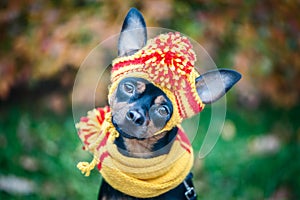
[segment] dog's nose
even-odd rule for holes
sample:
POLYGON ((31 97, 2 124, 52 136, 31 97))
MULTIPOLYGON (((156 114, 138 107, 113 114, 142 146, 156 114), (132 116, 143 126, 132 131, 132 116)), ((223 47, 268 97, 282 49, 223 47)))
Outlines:
POLYGON ((139 112, 135 110, 129 110, 126 115, 126 118, 130 121, 131 121, 137 125, 141 126, 141 124, 142 126, 145 120, 143 115, 139 112))

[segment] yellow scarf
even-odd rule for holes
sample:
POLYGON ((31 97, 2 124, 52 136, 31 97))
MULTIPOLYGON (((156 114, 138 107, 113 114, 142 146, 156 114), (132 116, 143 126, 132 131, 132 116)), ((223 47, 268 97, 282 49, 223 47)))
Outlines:
POLYGON ((85 162, 80 162, 77 166, 86 176, 90 176, 90 171, 96 166, 105 180, 114 188, 128 195, 139 198, 149 198, 158 196, 176 187, 183 181, 190 171, 193 164, 193 151, 187 137, 180 126, 177 135, 168 154, 166 154, 152 158, 134 158, 125 156, 119 152, 117 147, 114 143, 115 138, 119 136, 111 122, 111 114, 109 106, 104 108, 99 108, 88 112, 88 116, 82 118, 76 126, 80 138, 84 144, 84 149, 90 151, 95 156, 91 163, 85 162))

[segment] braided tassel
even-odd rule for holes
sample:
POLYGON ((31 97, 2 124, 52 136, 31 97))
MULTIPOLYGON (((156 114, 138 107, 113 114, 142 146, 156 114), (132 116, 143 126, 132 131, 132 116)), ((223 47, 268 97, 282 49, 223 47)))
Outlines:
POLYGON ((97 157, 95 155, 93 159, 90 163, 86 162, 79 162, 77 165, 77 167, 82 173, 83 174, 88 177, 90 174, 91 170, 93 170, 98 163, 99 161, 97 157))

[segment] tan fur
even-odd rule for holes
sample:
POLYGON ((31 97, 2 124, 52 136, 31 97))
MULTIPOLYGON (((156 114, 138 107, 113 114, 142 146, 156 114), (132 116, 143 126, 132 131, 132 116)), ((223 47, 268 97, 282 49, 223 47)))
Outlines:
POLYGON ((133 157, 148 158, 153 157, 155 152, 152 152, 151 150, 154 144, 160 139, 164 137, 166 133, 162 133, 162 134, 157 135, 143 140, 131 139, 124 138, 124 141, 129 154, 133 157))
POLYGON ((116 102, 118 103, 113 103, 111 106, 112 110, 112 114, 115 118, 117 114, 117 116, 120 116, 120 118, 124 118, 124 117, 129 109, 130 108, 130 104, 129 104, 125 102, 116 102))
POLYGON ((149 137, 153 135, 162 129, 157 127, 156 127, 152 121, 150 121, 149 120, 147 133, 148 137, 149 137))
POLYGON ((140 95, 141 94, 145 91, 146 87, 146 84, 144 82, 138 81, 137 82, 137 91, 140 95))
POLYGON ((163 103, 167 102, 167 101, 163 95, 161 95, 157 97, 154 102, 155 104, 159 104, 159 105, 163 103))

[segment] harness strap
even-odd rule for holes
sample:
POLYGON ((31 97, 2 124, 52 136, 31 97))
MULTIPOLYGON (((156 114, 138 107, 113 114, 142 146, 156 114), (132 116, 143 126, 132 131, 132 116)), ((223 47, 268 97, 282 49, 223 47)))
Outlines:
POLYGON ((193 178, 193 174, 191 173, 190 172, 186 178, 183 183, 186 189, 185 196, 187 200, 196 200, 197 198, 197 196, 194 188, 193 185, 190 186, 187 181, 192 179, 193 178))

